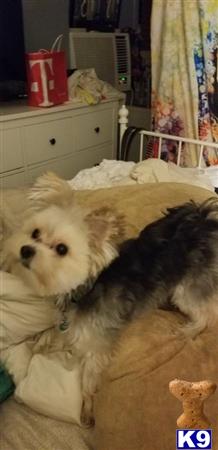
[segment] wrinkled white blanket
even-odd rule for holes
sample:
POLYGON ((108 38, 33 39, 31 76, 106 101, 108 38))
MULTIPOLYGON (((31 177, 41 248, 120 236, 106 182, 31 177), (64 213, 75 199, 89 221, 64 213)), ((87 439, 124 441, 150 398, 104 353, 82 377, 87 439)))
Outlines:
POLYGON ((82 170, 71 180, 69 182, 72 188, 77 190, 86 189, 95 189, 117 185, 165 182, 180 182, 195 185, 209 189, 213 192, 216 185, 218 188, 218 167, 201 169, 193 168, 184 168, 176 166, 174 163, 167 163, 162 160, 150 158, 139 163, 110 160, 103 160, 100 165, 92 168, 82 170))
MULTIPOLYGON (((39 412, 52 417, 66 421, 79 423, 81 404, 80 375, 78 365, 70 353, 62 350, 51 353, 34 353, 36 343, 48 340, 56 323, 57 319, 53 303, 37 298, 17 279, 11 275, 0 272, 0 357, 6 364, 11 373, 14 377, 16 385, 15 395, 17 399, 39 412)), ((150 159, 137 164, 133 162, 111 161, 104 160, 99 166, 81 171, 69 182, 73 189, 93 189, 121 184, 129 184, 165 181, 174 181, 198 185, 214 190, 207 171, 203 170, 180 168, 171 163, 167 164, 163 161, 150 159)), ((212 173, 216 184, 218 180, 218 169, 212 173)))

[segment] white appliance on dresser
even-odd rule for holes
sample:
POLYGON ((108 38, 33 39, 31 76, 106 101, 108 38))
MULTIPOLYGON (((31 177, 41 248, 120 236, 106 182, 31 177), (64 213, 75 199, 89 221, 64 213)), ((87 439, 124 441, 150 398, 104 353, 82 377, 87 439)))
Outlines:
POLYGON ((69 34, 70 56, 70 69, 81 69, 94 68, 99 78, 109 83, 117 89, 123 92, 131 90, 131 60, 129 36, 127 33, 113 32, 115 33, 78 31, 77 29, 71 29, 69 34))
POLYGON ((68 103, 50 108, 32 108, 21 102, 11 104, 0 105, 0 188, 9 188, 32 183, 36 177, 48 170, 55 172, 66 179, 71 179, 80 169, 91 167, 101 162, 103 158, 110 159, 117 159, 117 123, 118 111, 122 97, 117 97, 94 106, 78 105, 68 103))

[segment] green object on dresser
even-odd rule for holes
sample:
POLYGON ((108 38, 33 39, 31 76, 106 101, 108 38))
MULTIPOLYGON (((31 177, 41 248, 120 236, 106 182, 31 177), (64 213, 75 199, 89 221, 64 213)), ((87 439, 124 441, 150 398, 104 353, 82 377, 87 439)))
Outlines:
POLYGON ((0 403, 7 399, 10 395, 14 392, 15 386, 11 377, 3 365, 0 362, 0 403))

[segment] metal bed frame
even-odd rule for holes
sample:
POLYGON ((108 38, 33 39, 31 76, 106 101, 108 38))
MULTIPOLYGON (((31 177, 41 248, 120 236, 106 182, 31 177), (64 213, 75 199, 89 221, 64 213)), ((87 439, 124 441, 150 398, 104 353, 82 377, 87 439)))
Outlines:
POLYGON ((143 160, 144 148, 144 141, 145 137, 151 137, 158 141, 158 151, 156 157, 160 159, 161 155, 162 144, 164 140, 175 142, 178 142, 177 153, 177 159, 176 163, 179 167, 181 164, 181 157, 183 144, 191 144, 197 146, 198 158, 197 167, 201 168, 205 167, 203 158, 203 152, 205 147, 210 147, 216 149, 218 156, 218 143, 213 143, 205 141, 178 136, 149 131, 140 128, 132 127, 128 127, 128 117, 129 113, 128 108, 123 104, 119 111, 119 148, 118 159, 125 159, 125 150, 131 143, 133 138, 136 134, 140 134, 139 158, 139 162, 143 160))

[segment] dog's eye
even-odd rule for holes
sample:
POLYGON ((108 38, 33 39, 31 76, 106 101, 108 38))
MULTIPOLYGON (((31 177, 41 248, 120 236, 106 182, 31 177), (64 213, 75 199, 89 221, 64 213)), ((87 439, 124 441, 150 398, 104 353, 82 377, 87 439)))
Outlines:
POLYGON ((61 243, 57 245, 56 248, 55 247, 57 253, 61 256, 62 256, 66 255, 68 251, 68 247, 65 244, 61 243))
POLYGON ((40 236, 40 230, 37 228, 33 230, 31 237, 34 239, 38 239, 40 236))

